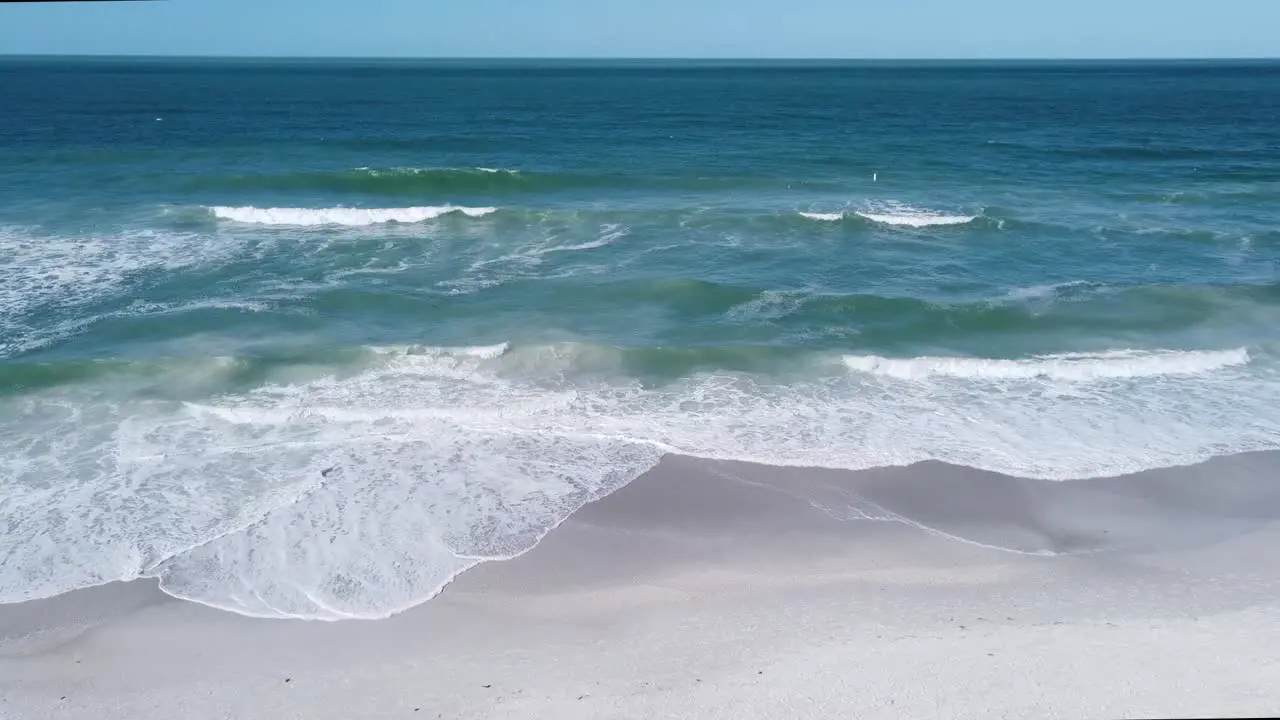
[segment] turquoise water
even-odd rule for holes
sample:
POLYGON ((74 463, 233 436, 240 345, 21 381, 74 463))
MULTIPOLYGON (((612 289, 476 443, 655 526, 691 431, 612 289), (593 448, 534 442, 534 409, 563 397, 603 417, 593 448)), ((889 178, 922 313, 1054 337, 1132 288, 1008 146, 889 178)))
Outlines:
POLYGON ((757 64, 255 61, 3 60, 0 75, 0 601, 16 601, 117 579, 156 575, 169 593, 239 612, 270 617, 380 617, 423 601, 469 565, 522 552, 575 508, 637 476, 666 453, 854 469, 935 459, 1047 480, 1111 475, 1280 445, 1280 64, 757 64))

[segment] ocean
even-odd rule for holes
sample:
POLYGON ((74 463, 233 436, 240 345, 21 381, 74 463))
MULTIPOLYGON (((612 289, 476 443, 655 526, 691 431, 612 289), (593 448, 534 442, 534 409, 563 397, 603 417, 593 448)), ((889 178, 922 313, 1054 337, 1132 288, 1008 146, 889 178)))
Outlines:
POLYGON ((522 554, 576 509, 628 483, 669 454, 790 466, 861 469, 936 460, 1045 481, 1105 477, 1280 446, 1280 62, 934 63, 219 60, 18 58, 0 60, 0 602, 17 602, 117 580, 152 577, 177 597, 256 617, 381 618, 427 601, 467 567, 522 554))

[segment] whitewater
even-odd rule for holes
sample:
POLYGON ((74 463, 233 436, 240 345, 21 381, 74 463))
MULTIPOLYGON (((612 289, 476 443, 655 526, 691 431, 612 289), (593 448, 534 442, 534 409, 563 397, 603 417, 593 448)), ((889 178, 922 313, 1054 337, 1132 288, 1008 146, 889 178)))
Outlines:
POLYGON ((789 465, 855 469, 940 460, 1029 477, 1064 478, 1112 475, 1273 446, 1280 418, 1268 396, 1274 373, 1250 371, 1245 351, 1143 353, 1016 361, 932 358, 900 361, 845 356, 846 372, 815 357, 813 379, 782 384, 730 373, 702 373, 657 389, 624 379, 590 380, 601 368, 625 366, 614 347, 499 345, 473 348, 369 348, 349 357, 345 370, 278 369, 291 379, 246 391, 172 403, 126 399, 148 386, 174 386, 244 370, 244 361, 230 358, 110 373, 110 400, 82 391, 39 392, 5 408, 11 420, 0 453, 6 475, 17 480, 4 501, 11 518, 3 546, 2 602, 14 602, 113 580, 153 575, 176 596, 255 616, 329 619, 382 617, 431 598, 455 575, 476 562, 507 558, 525 551, 575 509, 636 477, 668 453, 789 465), (982 386, 993 381, 1020 383, 993 395, 982 386), (138 506, 127 498, 144 487, 150 500, 138 506), (87 479, 70 487, 56 480, 69 475, 87 479))
POLYGON ((329 225, 360 226, 381 223, 417 223, 438 218, 451 213, 457 213, 467 217, 476 218, 494 213, 498 209, 491 207, 465 207, 439 206, 432 207, 376 208, 372 209, 352 208, 266 208, 244 207, 213 207, 209 209, 216 218, 251 224, 298 226, 304 227, 329 225))

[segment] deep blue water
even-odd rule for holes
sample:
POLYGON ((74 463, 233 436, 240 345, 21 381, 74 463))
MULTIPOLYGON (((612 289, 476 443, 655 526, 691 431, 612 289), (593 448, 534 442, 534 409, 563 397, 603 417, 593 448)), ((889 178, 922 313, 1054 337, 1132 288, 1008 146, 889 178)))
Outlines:
POLYGON ((937 459, 1044 479, 1108 475, 1280 445, 1280 63, 790 63, 281 61, 0 59, 0 602, 116 579, 156 574, 170 593, 257 615, 377 616, 420 602, 470 563, 521 551, 576 506, 640 474, 666 452, 774 463, 856 468, 937 459))

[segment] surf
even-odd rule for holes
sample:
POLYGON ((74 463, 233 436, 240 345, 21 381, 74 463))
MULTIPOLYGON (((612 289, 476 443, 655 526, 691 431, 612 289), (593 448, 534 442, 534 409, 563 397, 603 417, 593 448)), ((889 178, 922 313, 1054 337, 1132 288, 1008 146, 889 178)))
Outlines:
POLYGON ((994 381, 1021 380, 1056 380, 1084 382, 1198 374, 1248 364, 1251 358, 1246 347, 1216 351, 1151 351, 1121 350, 1098 353, 1067 353, 1020 359, 996 359, 953 357, 890 358, 872 355, 845 355, 843 361, 853 371, 907 380, 941 377, 994 381))
POLYGON ((924 228, 968 225, 979 219, 981 215, 951 213, 919 208, 904 203, 892 202, 870 203, 859 209, 848 209, 832 212, 825 212, 813 210, 798 212, 799 216, 809 220, 824 222, 837 222, 850 217, 856 217, 875 224, 886 226, 919 229, 924 228))
POLYGON ((1193 462, 1218 455, 1276 447, 1280 421, 1274 400, 1275 363, 1246 349, 1105 352, 1019 359, 870 357, 812 352, 736 370, 731 348, 635 349, 599 343, 504 343, 472 346, 376 346, 295 359, 246 374, 240 360, 229 358, 120 367, 71 366, 17 396, 1 398, 0 472, 12 479, 0 504, 13 522, 0 540, 2 602, 13 602, 116 579, 157 576, 170 594, 247 615, 323 619, 384 617, 431 598, 456 574, 479 562, 523 553, 577 508, 642 474, 667 453, 774 465, 861 469, 934 460, 1026 477, 1058 479, 1105 476, 1193 462), (659 382, 644 381, 642 366, 682 367, 659 382), (116 502, 135 488, 146 488, 148 503, 116 502), (1104 388, 1111 382, 1127 382, 1123 397, 1104 388), (148 387, 170 388, 159 398, 148 387))
POLYGON ((499 209, 492 207, 435 206, 395 208, 271 208, 214 206, 208 209, 216 218, 248 224, 306 227, 315 227, 329 225, 352 226, 363 226, 387 223, 421 223, 455 213, 470 218, 478 218, 495 213, 499 209))

